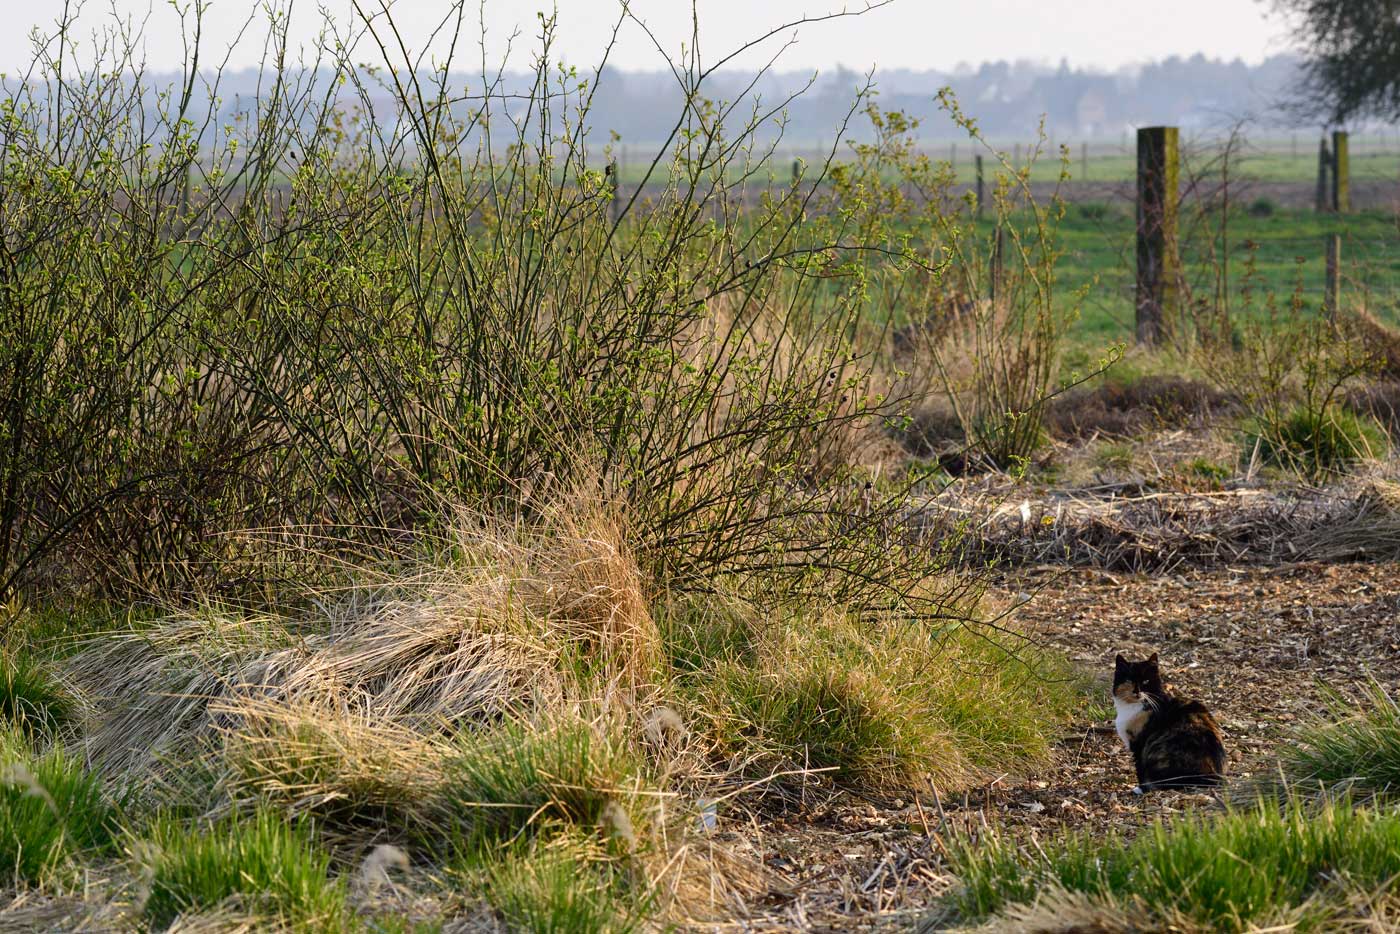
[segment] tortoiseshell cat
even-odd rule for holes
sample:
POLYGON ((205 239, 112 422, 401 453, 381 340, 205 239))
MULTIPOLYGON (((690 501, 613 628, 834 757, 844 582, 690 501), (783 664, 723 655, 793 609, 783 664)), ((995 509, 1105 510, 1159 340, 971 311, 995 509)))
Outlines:
POLYGON ((1221 784, 1223 778, 1225 755, 1220 729, 1206 707, 1198 701, 1178 699, 1167 692, 1159 670, 1157 653, 1153 653, 1147 660, 1130 662, 1120 654, 1116 656, 1113 695, 1117 715, 1115 725, 1119 736, 1133 756, 1138 783, 1135 793, 1164 788, 1221 784))

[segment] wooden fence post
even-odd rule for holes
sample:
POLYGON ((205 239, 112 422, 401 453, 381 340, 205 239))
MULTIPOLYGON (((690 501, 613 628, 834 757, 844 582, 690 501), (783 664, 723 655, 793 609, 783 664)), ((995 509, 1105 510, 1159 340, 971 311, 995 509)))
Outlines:
POLYGON ((608 163, 605 169, 605 183, 609 193, 609 211, 612 222, 616 223, 619 217, 620 209, 618 170, 618 163, 614 160, 608 163))
POLYGON ((1330 194, 1328 182, 1329 168, 1331 164, 1331 159, 1325 137, 1319 143, 1317 178, 1316 183, 1315 206, 1317 213, 1326 213, 1330 208, 1330 194))
POLYGON ((1340 305, 1341 235, 1333 232, 1326 237, 1326 273, 1323 306, 1329 321, 1335 326, 1340 305))
POLYGON ((999 222, 995 230, 992 251, 989 279, 989 297, 994 309, 1001 291, 1001 283, 1003 278, 1004 258, 1004 231, 999 222))
POLYGON ((976 180, 976 213, 979 220, 983 215, 984 196, 985 192, 984 183, 984 171, 983 158, 981 154, 977 154, 975 158, 976 180))
POLYGON ((1333 142, 1332 153, 1332 209, 1338 213, 1349 213, 1349 140, 1347 131, 1334 131, 1332 135, 1333 142))
POLYGON ((1168 323, 1176 312, 1179 295, 1179 262, 1177 254, 1177 220, 1179 165, 1178 145, 1179 133, 1177 127, 1146 127, 1138 130, 1137 142, 1136 335, 1140 343, 1150 346, 1161 344, 1167 335, 1168 323))
POLYGON ((794 158, 792 165, 792 185, 795 189, 799 185, 801 178, 802 160, 799 158, 794 158))

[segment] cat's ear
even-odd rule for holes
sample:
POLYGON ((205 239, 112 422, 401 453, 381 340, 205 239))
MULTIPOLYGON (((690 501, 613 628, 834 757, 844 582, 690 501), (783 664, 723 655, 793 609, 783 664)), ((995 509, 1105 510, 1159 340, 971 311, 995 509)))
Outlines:
POLYGON ((1117 654, 1115 660, 1115 674, 1120 674, 1126 670, 1129 666, 1129 663, 1122 654, 1117 654))
POLYGON ((1159 653, 1155 652, 1147 659, 1147 663, 1155 669, 1158 667, 1158 654, 1159 653))

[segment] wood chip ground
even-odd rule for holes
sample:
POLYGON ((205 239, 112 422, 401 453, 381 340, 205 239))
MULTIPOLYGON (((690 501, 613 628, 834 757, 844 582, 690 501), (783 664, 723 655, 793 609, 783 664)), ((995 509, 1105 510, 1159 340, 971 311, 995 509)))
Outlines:
POLYGON ((1190 793, 1132 794, 1132 763, 1109 727, 1108 681, 1114 655, 1159 652, 1174 690, 1206 701, 1222 724, 1236 782, 1273 773, 1277 746, 1317 708, 1326 686, 1353 692, 1371 676, 1400 694, 1400 564, 1386 562, 1186 569, 1167 575, 1139 576, 1060 566, 1020 570, 1002 582, 1006 595, 1030 591, 1036 598, 1019 611, 1020 621, 1038 640, 1059 648, 1087 670, 1103 673, 1103 706, 1063 734, 1052 766, 1035 775, 1002 777, 973 792, 901 801, 822 800, 782 818, 731 828, 725 835, 763 861, 785 884, 733 930, 910 930, 954 883, 944 860, 942 832, 996 826, 1031 839, 1069 828, 1101 832, 1130 830, 1159 817, 1221 807, 1217 795, 1190 793))

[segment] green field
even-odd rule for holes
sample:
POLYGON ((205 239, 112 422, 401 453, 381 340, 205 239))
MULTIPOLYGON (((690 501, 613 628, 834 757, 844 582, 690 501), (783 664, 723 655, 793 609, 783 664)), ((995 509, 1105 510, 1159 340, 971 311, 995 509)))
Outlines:
MULTIPOLYGON (((1225 170, 1233 184, 1276 183, 1311 185, 1317 180, 1317 139, 1299 140, 1296 153, 1287 141, 1246 141, 1234 148, 1227 166, 1221 157, 1227 141, 1219 139, 1195 140, 1183 136, 1181 144, 1182 179, 1199 179, 1202 184, 1218 184, 1225 170)), ((1081 142, 1066 142, 1067 162, 1063 162, 1060 142, 1047 142, 1031 167, 1031 181, 1051 183, 1060 178, 1062 168, 1068 173, 1068 181, 1132 185, 1136 169, 1135 144, 1130 140, 1124 143, 1092 143, 1086 148, 1081 142)), ((970 184, 975 180, 974 155, 981 153, 987 180, 999 167, 998 152, 1008 165, 1022 165, 1030 159, 1031 145, 994 141, 987 142, 925 143, 916 148, 931 160, 950 162, 960 181, 970 184)), ((1355 183, 1388 181, 1400 183, 1400 145, 1393 139, 1352 136, 1350 143, 1350 176, 1355 183)), ((621 185, 634 186, 644 182, 657 146, 615 146, 608 155, 596 152, 590 155, 589 166, 601 166, 610 158, 618 164, 621 185)), ((832 147, 812 145, 777 150, 771 157, 773 184, 786 183, 791 177, 792 163, 800 159, 811 173, 824 162, 832 147)), ((838 147, 837 158, 849 158, 849 145, 838 147)), ((650 181, 663 177, 666 159, 662 162, 650 181)))
MULTIPOLYGON (((1254 216, 1244 211, 1231 215, 1224 240, 1220 237, 1218 217, 1199 221, 1183 215, 1181 233, 1184 270, 1190 295, 1194 300, 1213 300, 1223 259, 1228 257, 1228 307, 1238 312, 1246 306, 1244 290, 1253 289, 1256 307, 1269 293, 1284 305, 1298 289, 1305 309, 1317 310, 1321 305, 1325 273, 1324 247, 1327 234, 1340 233, 1343 239, 1343 307, 1363 307, 1384 319, 1395 320, 1400 290, 1400 243, 1393 214, 1371 211, 1343 216, 1318 215, 1312 212, 1276 210, 1271 216, 1254 216)), ((1069 303, 1078 289, 1088 288, 1074 335, 1079 342, 1098 343, 1131 339, 1133 333, 1134 223, 1130 204, 1069 205, 1059 228, 1059 244, 1064 254, 1057 268, 1059 300, 1069 303)))
MULTIPOLYGON (((1317 169, 1317 150, 1315 144, 1311 147, 1301 146, 1296 156, 1290 151, 1255 149, 1247 145, 1231 156, 1228 171, 1232 184, 1238 182, 1290 183, 1309 184, 1315 182, 1317 169)), ((1135 176, 1136 156, 1131 147, 1109 152, 1090 152, 1087 164, 1078 146, 1071 145, 1067 167, 1070 181, 1106 182, 1131 184, 1135 176)), ((1353 139, 1350 157, 1350 170, 1353 181, 1400 181, 1400 153, 1392 147, 1358 152, 1353 139)), ((1194 178, 1217 184, 1226 168, 1222 159, 1223 143, 1217 142, 1194 144, 1182 141, 1182 180, 1194 178)), ((1058 178, 1061 170, 1060 152, 1056 149, 1045 151, 1032 168, 1032 180, 1050 182, 1058 178)), ((960 147, 959 173, 972 176, 971 166, 967 165, 966 147, 960 147)), ((1002 148, 1009 162, 1015 162, 1017 150, 1002 148)), ((984 163, 990 172, 990 156, 984 156, 984 163)), ((1023 162, 1028 155, 1024 146, 1021 151, 1023 162)))

